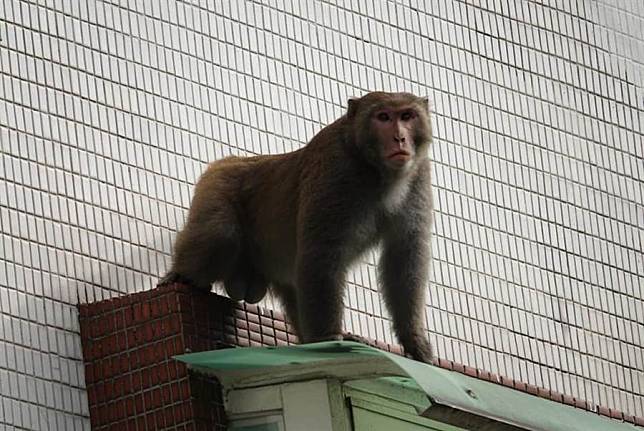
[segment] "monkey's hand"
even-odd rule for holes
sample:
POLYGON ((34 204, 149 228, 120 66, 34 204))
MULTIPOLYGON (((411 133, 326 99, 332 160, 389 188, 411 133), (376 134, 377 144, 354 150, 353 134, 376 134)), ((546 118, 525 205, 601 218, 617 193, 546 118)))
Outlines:
POLYGON ((424 336, 414 337, 413 342, 403 342, 403 346, 405 351, 406 356, 418 361, 428 363, 430 364, 433 363, 434 353, 432 348, 428 340, 424 336))
MULTIPOLYGON (((423 338, 421 338, 414 343, 413 347, 405 347, 405 356, 412 359, 430 364, 434 362, 433 350, 429 342, 423 338)), ((374 347, 378 347, 374 341, 359 335, 351 333, 342 333, 342 341, 351 341, 360 343, 374 347)))

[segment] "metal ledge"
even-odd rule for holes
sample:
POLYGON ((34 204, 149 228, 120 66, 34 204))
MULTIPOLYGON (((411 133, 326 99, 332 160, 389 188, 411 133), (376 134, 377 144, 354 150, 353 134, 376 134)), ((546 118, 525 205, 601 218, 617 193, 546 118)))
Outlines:
POLYGON ((431 405, 420 413, 424 416, 457 426, 467 425, 470 429, 489 429, 492 421, 507 424, 504 429, 550 430, 557 431, 635 431, 642 430, 634 425, 607 418, 582 410, 515 390, 496 384, 416 361, 358 343, 342 341, 278 347, 235 348, 175 356, 176 359, 186 363, 191 369, 217 377, 225 390, 323 378, 333 378, 345 381, 392 376, 403 376, 411 378, 428 397, 431 405))

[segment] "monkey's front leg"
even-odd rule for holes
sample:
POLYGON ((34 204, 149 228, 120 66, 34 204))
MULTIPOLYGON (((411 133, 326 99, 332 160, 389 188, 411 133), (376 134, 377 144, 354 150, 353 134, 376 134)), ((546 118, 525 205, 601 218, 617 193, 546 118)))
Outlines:
POLYGON ((297 272, 297 296, 298 318, 301 342, 306 343, 331 340, 342 340, 343 292, 346 271, 338 267, 336 261, 338 257, 325 252, 310 258, 299 260, 297 272))
POLYGON ((423 232, 421 228, 420 231, 405 235, 393 235, 384 241, 379 267, 381 281, 385 300, 393 320, 394 329, 400 342, 408 355, 417 360, 430 363, 435 355, 428 340, 425 322, 426 303, 425 303, 430 257, 429 241, 428 232, 423 232))

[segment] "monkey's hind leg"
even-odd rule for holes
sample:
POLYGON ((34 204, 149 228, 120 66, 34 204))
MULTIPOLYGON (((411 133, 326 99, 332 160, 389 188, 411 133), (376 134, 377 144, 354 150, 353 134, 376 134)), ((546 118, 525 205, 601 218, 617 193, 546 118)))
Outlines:
POLYGON ((181 281, 203 290, 210 291, 213 282, 227 280, 237 265, 241 249, 241 240, 238 227, 232 218, 214 217, 210 220, 198 223, 190 220, 185 227, 176 237, 172 268, 160 282, 181 281))
POLYGON ((296 292, 293 286, 286 284, 272 284, 273 291, 282 305, 284 314, 289 322, 292 326, 301 343, 303 339, 299 321, 297 298, 296 292))

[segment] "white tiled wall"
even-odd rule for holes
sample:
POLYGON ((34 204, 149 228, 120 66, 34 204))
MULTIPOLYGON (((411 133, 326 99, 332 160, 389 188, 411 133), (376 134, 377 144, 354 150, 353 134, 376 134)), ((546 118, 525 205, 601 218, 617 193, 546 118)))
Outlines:
MULTIPOLYGON (((233 154, 281 153, 300 147, 323 126, 342 114, 347 98, 375 89, 411 91, 431 98, 435 116, 434 167, 437 211, 434 242, 435 257, 428 309, 430 336, 441 356, 642 416, 644 403, 644 4, 640 0, 534 1, 295 1, 38 1, 0 0, 0 426, 33 429, 89 429, 75 304, 152 288, 168 264, 174 232, 182 225, 194 183, 207 161, 233 154)), ((387 341, 394 341, 377 292, 372 255, 349 277, 347 329, 387 341)))

